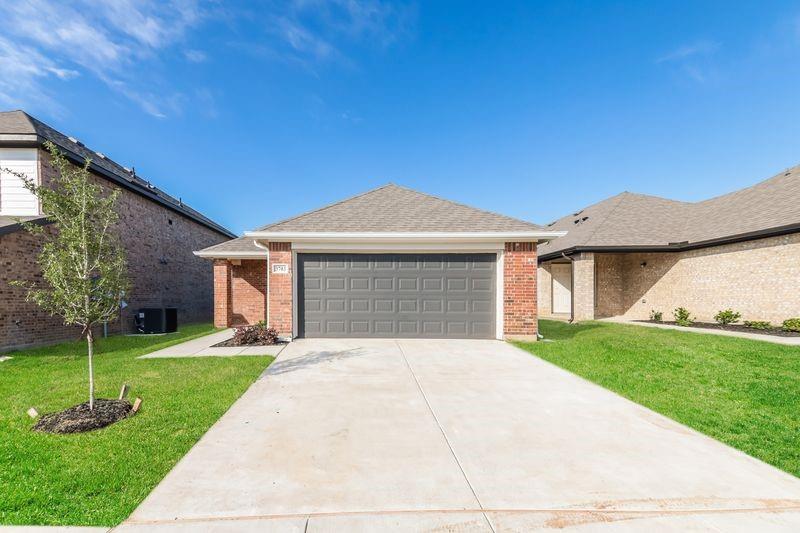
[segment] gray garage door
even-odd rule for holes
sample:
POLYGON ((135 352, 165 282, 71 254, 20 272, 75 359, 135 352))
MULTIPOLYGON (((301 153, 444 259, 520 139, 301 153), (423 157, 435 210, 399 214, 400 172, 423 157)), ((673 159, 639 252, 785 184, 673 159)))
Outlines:
POLYGON ((299 335, 306 337, 372 337, 493 338, 495 334, 496 284, 496 254, 298 254, 298 303, 299 335))

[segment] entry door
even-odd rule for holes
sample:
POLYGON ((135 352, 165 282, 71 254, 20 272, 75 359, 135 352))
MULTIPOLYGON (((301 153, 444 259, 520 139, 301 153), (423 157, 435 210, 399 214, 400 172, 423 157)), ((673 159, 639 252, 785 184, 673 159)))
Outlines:
POLYGON ((305 337, 416 337, 439 338, 495 338, 496 320, 496 254, 310 254, 298 254, 298 334, 305 337))
POLYGON ((552 282, 552 313, 562 313, 566 314, 571 312, 572 269, 570 264, 560 263, 555 263, 551 265, 552 282))

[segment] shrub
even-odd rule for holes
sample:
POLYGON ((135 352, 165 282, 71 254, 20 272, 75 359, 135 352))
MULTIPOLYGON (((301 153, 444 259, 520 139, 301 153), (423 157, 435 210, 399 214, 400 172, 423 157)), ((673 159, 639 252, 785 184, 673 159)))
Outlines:
POLYGON ((788 319, 783 322, 782 327, 784 331, 796 332, 800 332, 800 317, 796 317, 788 319))
POLYGON ((739 321, 741 317, 741 313, 735 311, 731 309, 726 309, 718 312, 714 317, 715 321, 720 324, 723 325, 734 323, 739 321))
POLYGON ((662 322, 663 318, 663 313, 659 311, 653 310, 651 310, 650 315, 650 320, 656 322, 662 322))
POLYGON ((744 321, 743 323, 745 327, 758 330, 768 330, 772 328, 771 322, 765 321, 744 321))
POLYGON ((277 331, 273 328, 269 327, 262 321, 255 325, 245 326, 235 328, 232 343, 237 346, 254 345, 269 345, 276 344, 278 340, 278 336, 277 331))
POLYGON ((689 311, 686 308, 681 307, 674 309, 673 313, 676 323, 681 326, 690 326, 694 322, 694 318, 691 316, 689 311))

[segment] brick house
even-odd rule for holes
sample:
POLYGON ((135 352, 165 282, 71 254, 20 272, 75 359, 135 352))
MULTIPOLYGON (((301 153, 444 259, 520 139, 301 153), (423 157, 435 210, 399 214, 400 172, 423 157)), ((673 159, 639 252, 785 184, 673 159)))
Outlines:
POLYGON ((462 205, 390 184, 337 203, 245 233, 244 237, 200 250, 197 255, 214 261, 215 324, 221 327, 265 321, 287 337, 366 337, 535 338, 537 331, 536 282, 537 244, 563 234, 530 223, 462 205))
MULTIPOLYGON (((120 320, 108 326, 111 332, 128 332, 133 330, 133 314, 141 307, 177 307, 179 323, 210 321, 213 313, 212 269, 208 262, 193 256, 194 250, 225 241, 235 236, 227 230, 107 157, 86 147, 78 140, 64 135, 22 111, 0 112, 0 167, 23 173, 40 184, 46 185, 54 174, 48 154, 41 145, 48 140, 56 144, 73 163, 82 165, 87 157, 92 160, 90 168, 92 175, 102 187, 120 189, 118 230, 127 254, 132 287, 120 320)), ((20 228, 19 218, 48 226, 48 219, 41 213, 38 199, 22 187, 21 179, 7 172, 0 174, 0 316, 0 350, 57 342, 77 338, 79 331, 63 325, 59 318, 49 316, 34 304, 25 302, 24 290, 10 285, 11 280, 36 280, 42 277, 37 261, 41 241, 20 228)))
POLYGON ((665 320, 672 320, 672 310, 685 306, 698 320, 711 321, 719 310, 731 308, 742 313, 744 320, 765 320, 779 324, 786 318, 800 316, 800 167, 794 167, 753 186, 704 201, 691 203, 625 192, 575 212, 548 225, 548 229, 568 231, 566 235, 542 245, 539 256, 539 307, 542 315, 577 320, 611 317, 647 319, 652 309, 662 312, 665 320))

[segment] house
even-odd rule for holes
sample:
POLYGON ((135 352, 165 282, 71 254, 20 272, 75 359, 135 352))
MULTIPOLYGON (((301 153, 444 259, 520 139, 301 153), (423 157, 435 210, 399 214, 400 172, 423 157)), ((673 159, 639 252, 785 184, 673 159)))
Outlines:
POLYGON ((537 244, 563 234, 527 222, 463 205, 390 184, 331 205, 247 232, 244 237, 197 251, 198 256, 214 260, 215 324, 220 328, 265 320, 285 337, 366 337, 535 338, 537 331, 536 285, 537 244))
POLYGON ((800 165, 753 186, 697 203, 684 202, 625 192, 570 214, 548 225, 548 229, 568 231, 566 235, 541 245, 539 252, 539 307, 542 315, 580 320, 618 316, 630 319, 647 319, 652 310, 663 312, 664 319, 672 319, 672 310, 685 306, 698 320, 711 321, 719 310, 731 308, 740 312, 745 320, 764 320, 780 323, 786 318, 800 316, 800 165))
MULTIPOLYGON (((113 332, 133 331, 133 314, 141 307, 177 307, 179 323, 210 321, 213 313, 212 270, 208 263, 194 256, 193 250, 226 241, 235 235, 137 175, 133 169, 125 168, 99 152, 91 150, 78 140, 61 133, 22 111, 0 112, 0 167, 23 173, 39 184, 46 185, 54 174, 48 152, 41 147, 45 141, 52 141, 75 165, 83 165, 86 158, 91 159, 90 171, 100 185, 122 191, 118 201, 120 238, 126 250, 132 287, 120 320, 108 327, 113 332)), ((47 217, 41 212, 38 199, 23 187, 20 178, 5 171, 0 176, 0 331, 0 350, 50 343, 77 338, 80 330, 64 326, 59 317, 51 317, 32 303, 26 302, 24 289, 8 284, 13 280, 32 281, 42 279, 37 259, 42 239, 25 232, 17 221, 21 219, 48 226, 47 217)))

